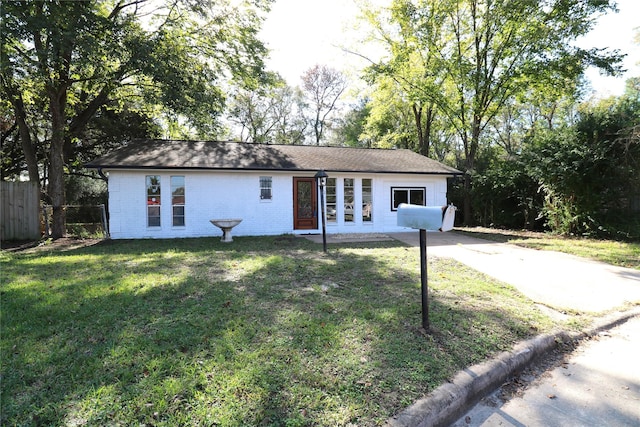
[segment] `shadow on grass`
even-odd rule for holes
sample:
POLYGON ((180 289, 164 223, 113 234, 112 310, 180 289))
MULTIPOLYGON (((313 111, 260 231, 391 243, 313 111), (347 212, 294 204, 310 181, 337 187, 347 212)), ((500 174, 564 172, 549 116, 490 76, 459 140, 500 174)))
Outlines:
POLYGON ((480 361, 534 332, 529 319, 515 315, 521 301, 506 310, 512 299, 497 301, 484 296, 473 300, 463 297, 465 280, 483 280, 454 263, 429 262, 434 277, 431 310, 432 335, 425 335, 420 327, 419 251, 396 242, 341 244, 324 255, 317 245, 300 238, 282 236, 265 238, 237 238, 233 246, 220 243, 218 239, 107 242, 71 252, 17 255, 3 260, 2 308, 2 425, 86 425, 121 424, 172 425, 376 425, 451 377, 458 370, 480 361))

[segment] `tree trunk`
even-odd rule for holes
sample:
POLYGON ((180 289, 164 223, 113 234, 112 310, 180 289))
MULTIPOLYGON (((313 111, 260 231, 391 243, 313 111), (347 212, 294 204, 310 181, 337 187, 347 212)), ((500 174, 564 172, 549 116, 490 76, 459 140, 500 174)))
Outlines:
POLYGON ((426 121, 424 131, 424 135, 425 135, 422 148, 424 151, 423 155, 428 157, 430 152, 430 143, 431 139, 432 127, 435 117, 435 109, 433 104, 429 104, 429 107, 427 108, 426 121))
POLYGON ((6 84, 3 78, 3 87, 14 110, 21 145, 25 159, 29 180, 36 183, 40 188, 40 179, 37 159, 31 136, 30 130, 26 120, 26 113, 21 93, 17 91, 12 84, 6 84))
POLYGON ((435 117, 433 104, 430 104, 426 110, 426 116, 424 116, 424 128, 423 125, 423 107, 413 103, 412 108, 415 122, 418 136, 418 153, 428 157, 430 150, 430 138, 432 125, 435 117))
POLYGON ((463 175, 464 180, 463 181, 463 223, 466 227, 472 225, 472 211, 471 207, 472 203, 471 198, 471 176, 468 172, 463 175))
POLYGON ((471 126, 471 140, 469 144, 469 148, 466 155, 466 167, 464 182, 464 199, 465 203, 464 210, 464 223, 467 227, 473 225, 472 206, 472 202, 471 193, 472 189, 471 176, 473 174, 475 167, 475 157, 478 149, 481 130, 481 118, 479 114, 474 114, 471 126))
POLYGON ((29 179, 29 181, 37 183, 39 189, 40 187, 40 183, 37 159, 31 137, 30 131, 26 121, 26 114, 24 110, 24 106, 20 94, 18 98, 15 99, 14 108, 16 115, 21 143, 26 162, 29 179))
POLYGON ((320 111, 319 108, 316 112, 316 116, 314 124, 314 133, 316 140, 316 145, 320 147, 320 143, 322 135, 322 123, 320 117, 320 111))
POLYGON ((413 103, 412 107, 416 128, 418 139, 418 153, 424 155, 423 151, 424 143, 424 136, 422 126, 422 108, 415 103, 413 103))
POLYGON ((64 185, 64 139, 65 119, 64 106, 66 99, 66 90, 62 89, 60 95, 56 91, 50 94, 50 105, 52 129, 52 134, 50 152, 50 163, 48 187, 48 194, 53 208, 52 229, 52 238, 56 239, 64 236, 66 232, 64 206, 65 202, 64 185))

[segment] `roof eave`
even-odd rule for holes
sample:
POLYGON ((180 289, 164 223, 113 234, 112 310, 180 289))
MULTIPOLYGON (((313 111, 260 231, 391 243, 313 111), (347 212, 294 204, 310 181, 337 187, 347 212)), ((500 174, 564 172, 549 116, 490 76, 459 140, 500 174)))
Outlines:
MULTIPOLYGON (((269 171, 292 172, 317 172, 318 169, 298 168, 282 168, 278 169, 272 168, 260 168, 256 167, 244 168, 232 168, 181 166, 158 166, 136 165, 109 165, 85 164, 84 168, 108 170, 188 170, 201 171, 205 170, 216 171, 269 171)), ((387 170, 383 171, 379 170, 355 170, 325 169, 327 173, 331 172, 336 173, 349 173, 390 174, 402 174, 425 175, 436 175, 457 176, 464 174, 458 171, 393 171, 387 170)))

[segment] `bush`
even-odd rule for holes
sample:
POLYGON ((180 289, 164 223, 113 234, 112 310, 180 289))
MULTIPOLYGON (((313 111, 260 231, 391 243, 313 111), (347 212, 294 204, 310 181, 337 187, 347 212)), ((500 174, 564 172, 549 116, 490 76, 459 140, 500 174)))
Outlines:
POLYGON ((538 185, 527 173, 520 159, 504 159, 495 157, 489 163, 484 171, 473 176, 472 183, 472 198, 474 209, 474 217, 478 224, 489 227, 517 229, 540 230, 543 225, 539 218, 539 213, 542 207, 543 202, 541 194, 537 191, 538 185))
POLYGON ((636 209, 631 201, 640 193, 640 143, 635 125, 640 117, 639 102, 630 102, 627 97, 614 102, 608 101, 582 111, 576 125, 559 130, 538 133, 523 156, 523 161, 527 168, 527 174, 539 182, 544 195, 543 214, 550 229, 556 233, 619 238, 640 238, 636 209))

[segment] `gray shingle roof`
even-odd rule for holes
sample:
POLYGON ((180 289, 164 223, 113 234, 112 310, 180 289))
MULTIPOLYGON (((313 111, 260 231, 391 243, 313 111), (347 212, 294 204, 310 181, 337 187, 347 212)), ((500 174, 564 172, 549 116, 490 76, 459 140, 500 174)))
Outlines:
POLYGON ((405 149, 395 149, 391 150, 297 145, 271 145, 234 142, 166 140, 136 140, 117 150, 85 165, 89 168, 116 169, 196 169, 315 171, 320 169, 337 172, 401 173, 457 175, 459 171, 434 160, 405 149))

